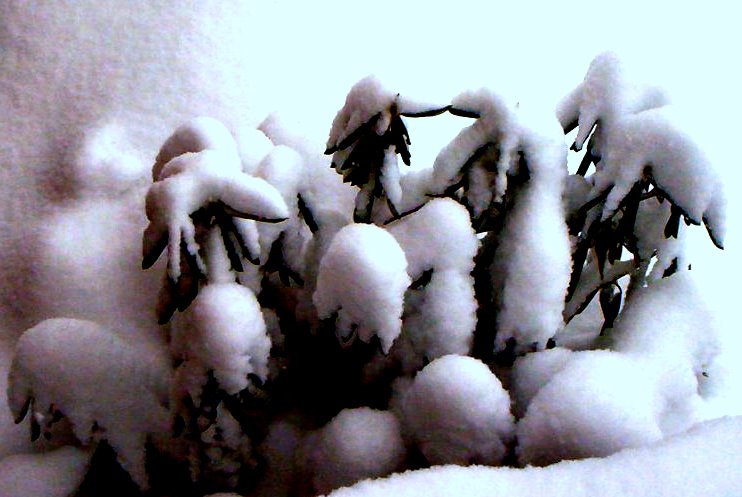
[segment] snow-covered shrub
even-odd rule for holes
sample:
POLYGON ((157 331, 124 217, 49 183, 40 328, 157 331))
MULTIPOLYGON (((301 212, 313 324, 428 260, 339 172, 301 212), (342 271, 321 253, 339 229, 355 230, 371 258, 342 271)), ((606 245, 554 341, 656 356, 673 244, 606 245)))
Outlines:
MULTIPOLYGON (((708 158, 675 119, 663 91, 628 81, 616 56, 602 53, 593 61, 583 81, 552 110, 535 109, 488 89, 462 92, 448 103, 418 103, 369 76, 354 85, 331 125, 324 155, 288 132, 274 114, 253 129, 200 116, 177 128, 156 154, 146 201, 141 265, 148 270, 166 252, 162 287, 155 309, 166 367, 150 368, 128 344, 94 323, 65 319, 47 321, 27 331, 19 341, 9 383, 9 403, 19 421, 28 416, 34 436, 51 437, 50 445, 109 445, 115 461, 153 496, 235 492, 246 495, 312 495, 394 472, 440 464, 545 465, 567 459, 601 456, 684 432, 710 415, 706 406, 725 371, 715 363, 719 345, 710 317, 699 310, 685 252, 686 226, 704 223, 714 245, 722 248, 725 231, 725 194, 708 158), (462 126, 427 168, 408 169, 413 157, 409 122, 447 113, 462 126), (564 138, 574 131, 572 154, 564 138)), ((69 157, 83 173, 85 162, 101 162, 102 174, 114 167, 116 134, 108 130, 101 151, 87 142, 69 157)), ((98 179, 107 188, 117 177, 98 179)), ((90 474, 102 471, 91 462, 90 474)))

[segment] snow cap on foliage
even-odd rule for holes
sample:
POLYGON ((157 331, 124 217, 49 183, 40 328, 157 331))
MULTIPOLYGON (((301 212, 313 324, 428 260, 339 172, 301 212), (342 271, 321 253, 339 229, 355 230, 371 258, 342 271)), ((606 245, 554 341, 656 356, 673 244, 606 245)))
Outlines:
POLYGON ((497 256, 502 260, 496 265, 504 271, 504 286, 500 297, 501 305, 497 318, 496 350, 504 349, 508 340, 514 338, 519 349, 527 349, 535 345, 540 348, 563 327, 562 311, 571 273, 571 246, 565 219, 562 197, 566 174, 566 151, 561 141, 556 141, 552 136, 529 130, 522 133, 521 144, 530 178, 516 198, 513 208, 506 220, 497 256))
POLYGON ((212 202, 222 202, 234 216, 269 221, 279 221, 288 217, 289 213, 285 202, 278 191, 266 181, 243 173, 238 155, 218 149, 208 149, 200 152, 187 152, 168 162, 161 170, 159 178, 149 189, 146 199, 146 213, 150 222, 145 231, 143 251, 146 259, 151 258, 150 253, 157 253, 155 247, 163 246, 163 240, 167 240, 170 278, 176 281, 180 275, 180 251, 181 239, 185 242, 186 248, 190 254, 197 256, 198 248, 195 238, 195 230, 190 214, 212 202))
POLYGON ((152 181, 159 181, 162 169, 168 162, 176 157, 189 152, 200 152, 207 149, 221 150, 239 157, 237 145, 230 131, 219 121, 210 117, 197 117, 178 127, 168 139, 162 145, 152 169, 152 181))
POLYGON ((141 487, 147 486, 144 464, 144 445, 148 433, 166 432, 168 428, 168 415, 162 403, 160 371, 158 365, 144 363, 137 351, 110 332, 93 322, 74 319, 59 318, 46 320, 23 333, 16 346, 16 353, 10 370, 8 394, 9 405, 16 419, 23 419, 31 401, 31 416, 43 418, 52 404, 70 420, 76 437, 84 444, 95 438, 105 438, 116 452, 120 463, 141 487))
POLYGON ((444 109, 447 105, 438 105, 413 101, 387 89, 383 85, 375 76, 368 76, 359 81, 353 86, 348 94, 344 105, 334 118, 326 148, 333 151, 346 139, 361 126, 371 120, 374 116, 379 115, 375 130, 380 135, 386 131, 389 125, 392 107, 396 106, 397 112, 401 114, 418 114, 437 109, 444 109))
POLYGON ((699 146, 676 125, 667 108, 649 110, 626 117, 616 125, 616 131, 606 139, 606 146, 599 171, 594 175, 594 196, 610 189, 603 211, 603 219, 610 218, 635 183, 641 180, 647 166, 657 188, 695 224, 705 223, 713 242, 719 247, 723 246, 726 201, 720 178, 699 146))
POLYGON ((194 399, 199 399, 201 388, 206 382, 207 371, 212 371, 221 388, 228 394, 235 394, 248 386, 248 375, 253 374, 265 381, 268 373, 268 360, 271 344, 260 307, 254 294, 248 289, 236 283, 220 283, 206 285, 183 315, 173 331, 173 353, 184 361, 179 368, 178 378, 184 382, 191 378, 196 384, 175 385, 184 389, 194 399))
POLYGON ((510 398, 498 379, 484 363, 471 357, 455 355, 448 355, 434 360, 419 372, 409 388, 404 391, 398 404, 405 431, 431 464, 499 464, 506 454, 506 445, 512 438, 514 429, 510 406, 510 398))
POLYGON ((451 199, 434 199, 418 210, 388 225, 387 229, 394 237, 403 249, 408 262, 408 273, 412 279, 418 279, 427 269, 442 270, 454 270, 468 275, 473 269, 475 256, 479 246, 479 242, 472 227, 468 213, 461 204, 451 199))
POLYGON ((344 336, 348 336, 356 324, 358 338, 368 343, 374 335, 378 336, 384 353, 388 352, 393 342, 401 332, 404 294, 410 283, 405 255, 398 243, 387 231, 374 225, 352 224, 341 229, 335 236, 321 261, 313 301, 322 320, 338 312, 337 331, 344 336))
POLYGON ((399 422, 393 412, 376 410, 366 407, 344 409, 319 431, 307 437, 305 442, 308 453, 308 468, 311 474, 314 490, 322 494, 339 487, 352 484, 360 480, 388 475, 398 469, 404 460, 406 452, 401 434, 399 422))
POLYGON ((604 52, 596 57, 591 63, 583 82, 561 101, 557 108, 557 116, 563 128, 568 130, 573 124, 579 127, 575 143, 575 149, 580 150, 596 124, 609 127, 622 116, 666 105, 669 99, 661 88, 634 84, 629 81, 625 74, 625 70, 618 56, 611 52, 604 52))

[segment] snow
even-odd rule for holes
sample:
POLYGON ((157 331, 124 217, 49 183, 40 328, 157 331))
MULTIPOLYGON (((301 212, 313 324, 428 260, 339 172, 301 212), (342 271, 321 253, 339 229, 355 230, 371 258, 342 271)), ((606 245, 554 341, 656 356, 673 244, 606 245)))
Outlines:
POLYGON ((271 344, 260 307, 254 294, 248 289, 236 283, 217 283, 204 286, 194 301, 177 321, 173 331, 172 354, 184 360, 176 372, 176 383, 182 380, 186 385, 176 385, 176 389, 183 389, 195 400, 200 398, 201 387, 206 383, 207 372, 213 370, 220 387, 228 394, 235 394, 247 387, 249 374, 254 374, 265 382, 268 372, 268 360, 271 344))
POLYGON ((474 497, 504 494, 513 497, 538 495, 546 497, 585 497, 597 495, 610 495, 614 497, 695 497, 699 495, 735 496, 742 487, 742 476, 738 469, 742 461, 739 447, 742 442, 742 417, 732 417, 704 423, 683 434, 651 446, 625 450, 605 458, 595 458, 579 461, 566 461, 543 468, 531 467, 525 469, 448 466, 404 473, 383 479, 362 482, 350 488, 332 492, 332 497, 369 497, 393 495, 406 497, 421 496, 437 497, 455 494, 474 497))
POLYGON ((195 238, 195 229, 189 215, 212 202, 223 202, 235 216, 275 222, 286 219, 289 214, 287 207, 279 192, 264 180, 244 174, 238 156, 230 152, 219 149, 207 149, 200 152, 188 152, 177 157, 165 164, 156 182, 149 189, 146 200, 146 213, 150 223, 145 230, 144 241, 144 252, 146 257, 167 236, 168 242, 169 275, 174 281, 180 277, 180 250, 181 238, 185 242, 187 250, 195 257, 199 251, 195 238))
POLYGON ((31 401, 31 416, 43 420, 52 404, 71 421, 75 436, 85 445, 97 437, 106 438, 117 453, 120 462, 140 486, 147 487, 144 466, 144 445, 147 434, 168 431, 166 404, 167 396, 162 364, 148 362, 138 351, 112 333, 93 322, 73 319, 58 318, 44 321, 23 333, 16 346, 16 353, 10 369, 8 395, 9 405, 16 419, 23 419, 26 414, 24 407, 31 401))
POLYGON ((419 372, 410 386, 402 391, 398 404, 405 433, 431 464, 500 464, 506 452, 506 444, 513 438, 513 418, 510 412, 510 399, 497 377, 479 360, 466 356, 448 355, 434 360, 419 372))
POLYGON ((349 485, 363 479, 384 476, 392 473, 401 466, 406 453, 400 430, 400 424, 394 414, 388 411, 376 410, 366 407, 343 410, 322 428, 306 437, 304 441, 308 469, 311 474, 313 489, 322 495, 336 488, 349 485))
POLYGON ((0 460, 0 494, 4 497, 67 497, 74 494, 84 477, 88 466, 90 455, 88 451, 73 447, 64 447, 47 453, 33 454, 12 455, 0 460))
POLYGON ((401 247, 387 231, 374 225, 352 224, 341 229, 334 237, 321 261, 313 300, 320 318, 325 319, 338 312, 337 330, 342 337, 349 337, 353 332, 354 324, 358 327, 355 332, 360 340, 368 343, 373 336, 378 336, 384 353, 388 352, 393 342, 401 332, 404 293, 411 281, 407 274, 407 261, 401 247))
POLYGON ((725 227, 724 215, 726 202, 720 179, 705 155, 691 138, 679 128, 666 108, 645 111, 623 118, 616 125, 615 131, 606 139, 606 151, 594 179, 594 195, 610 188, 603 211, 603 219, 610 217, 618 207, 621 201, 635 183, 641 179, 647 165, 651 168, 651 176, 660 190, 695 224, 706 223, 715 245, 723 246, 725 227))
POLYGON ((517 358, 513 366, 510 392, 513 399, 513 410, 516 417, 522 418, 535 395, 560 371, 564 368, 572 358, 574 351, 561 347, 552 348, 525 355, 517 358))

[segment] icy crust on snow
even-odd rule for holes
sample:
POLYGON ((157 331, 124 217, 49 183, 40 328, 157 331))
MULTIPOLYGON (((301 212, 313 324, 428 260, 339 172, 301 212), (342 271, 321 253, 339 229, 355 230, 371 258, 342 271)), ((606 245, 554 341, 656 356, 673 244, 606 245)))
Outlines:
POLYGON ((183 149, 198 148, 203 145, 213 147, 191 152, 187 151, 170 159, 157 171, 158 163, 153 169, 154 181, 146 195, 146 212, 149 223, 145 231, 143 251, 146 256, 167 239, 168 257, 169 262, 168 269, 171 279, 176 280, 180 277, 180 254, 181 240, 185 242, 186 250, 198 259, 198 246, 195 239, 195 228, 189 215, 212 202, 223 202, 234 216, 275 222, 286 219, 290 213, 280 193, 265 180, 243 173, 241 160, 233 137, 226 128, 212 120, 208 120, 207 133, 198 128, 194 132, 190 125, 178 129, 163 147, 162 160, 183 149))
POLYGON ((647 166, 656 185, 695 224, 705 223, 715 244, 722 247, 725 230, 724 214, 726 203, 721 181, 711 164, 699 147, 677 126, 666 108, 649 110, 626 117, 617 123, 615 131, 606 139, 606 149, 601 161, 601 167, 594 176, 594 195, 610 189, 603 211, 603 219, 610 217, 634 184, 641 179, 647 166))
POLYGON ((343 338, 350 337, 355 330, 359 339, 368 343, 374 335, 379 337, 383 352, 387 353, 401 331, 404 293, 411 281, 407 273, 407 262, 404 252, 393 236, 383 229, 374 225, 352 224, 343 228, 336 234, 321 261, 313 300, 320 319, 329 318, 333 313, 338 312, 337 330, 343 338))
POLYGON ((9 456, 0 460, 0 494, 4 497, 68 497, 74 494, 83 480, 88 466, 90 455, 88 451, 72 447, 64 447, 50 452, 37 454, 21 454, 9 456))
POLYGON ((700 495, 735 496, 742 487, 742 473, 738 470, 742 462, 742 452, 738 449, 742 443, 742 417, 730 417, 705 423, 694 428, 687 433, 652 446, 625 450, 605 458, 561 462, 545 468, 529 467, 523 469, 449 466, 408 472, 377 480, 367 481, 333 492, 331 497, 385 497, 390 495, 406 497, 439 497, 454 495, 477 497, 504 495, 511 497, 591 497, 598 495, 617 497, 654 497, 658 496, 693 497, 700 495))
POLYGON ((265 382, 268 372, 268 360, 271 344, 260 307, 254 294, 248 289, 236 283, 217 283, 204 286, 194 301, 174 326, 171 349, 174 356, 184 361, 176 371, 175 388, 198 402, 202 388, 206 382, 208 372, 212 370, 221 388, 228 394, 235 394, 248 386, 248 375, 254 374, 265 382))
POLYGON ((326 147, 328 151, 334 151, 346 139, 360 127, 378 115, 378 120, 375 125, 375 132, 380 135, 387 131, 392 117, 392 107, 396 105, 396 112, 403 114, 417 114, 446 107, 446 105, 438 105, 413 101, 385 88, 379 79, 374 76, 367 76, 355 84, 348 94, 344 105, 334 118, 326 147))
POLYGON ((406 451, 401 434, 400 424, 393 412, 376 410, 366 407, 344 409, 321 429, 307 436, 303 442, 307 468, 310 475, 314 491, 323 494, 340 487, 352 484, 360 480, 388 475, 399 469, 404 460, 406 451))
POLYGON ((93 322, 74 319, 58 318, 44 321, 25 332, 19 339, 9 376, 8 400, 11 410, 16 419, 22 419, 27 401, 31 401, 30 415, 40 422, 50 415, 49 409, 52 405, 71 421, 75 436, 85 445, 95 439, 106 439, 115 450, 119 461, 137 483, 144 488, 147 484, 144 463, 144 446, 148 433, 168 432, 168 415, 165 406, 167 395, 161 365, 146 363, 136 351, 112 333, 93 322))
POLYGON ((630 82, 626 75, 626 71, 617 55, 611 52, 606 52, 597 56, 591 63, 583 82, 579 85, 559 103, 556 113, 563 128, 567 129, 573 125, 577 125, 579 129, 575 141, 575 149, 580 150, 596 125, 609 128, 624 115, 664 106, 670 102, 662 88, 635 84, 630 82))
POLYGON ((498 379, 483 362, 468 356, 448 355, 431 362, 417 374, 410 386, 401 392, 401 397, 397 402, 406 436, 414 443, 430 464, 500 464, 506 452, 506 445, 513 437, 513 418, 510 411, 510 398, 498 379))

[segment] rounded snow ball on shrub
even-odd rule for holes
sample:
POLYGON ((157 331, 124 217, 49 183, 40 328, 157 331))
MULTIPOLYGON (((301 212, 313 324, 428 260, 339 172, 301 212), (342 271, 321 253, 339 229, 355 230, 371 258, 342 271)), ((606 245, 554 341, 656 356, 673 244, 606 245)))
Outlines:
POLYGON ((407 273, 407 262, 404 252, 392 235, 380 227, 364 224, 351 224, 341 229, 335 236, 320 263, 317 285, 313 300, 321 319, 327 318, 338 311, 337 331, 344 336, 349 336, 357 324, 358 339, 368 343, 374 335, 378 336, 384 353, 388 352, 392 344, 401 332, 404 294, 411 281, 407 273))
POLYGON ((404 392, 400 405, 405 430, 431 464, 499 464, 506 453, 506 443, 513 438, 514 424, 510 409, 510 398, 498 379, 485 364, 478 360, 467 356, 448 355, 433 361, 418 373, 409 389, 404 392))
POLYGON ((398 420, 394 414, 388 411, 380 411, 365 407, 343 410, 318 432, 308 438, 306 442, 311 444, 310 453, 310 469, 313 474, 313 484, 316 491, 324 494, 335 488, 348 485, 363 479, 384 476, 399 469, 405 457, 405 449, 398 420))

